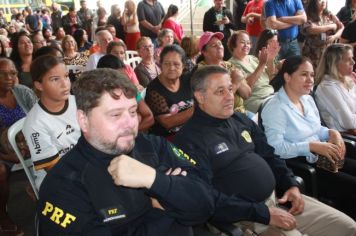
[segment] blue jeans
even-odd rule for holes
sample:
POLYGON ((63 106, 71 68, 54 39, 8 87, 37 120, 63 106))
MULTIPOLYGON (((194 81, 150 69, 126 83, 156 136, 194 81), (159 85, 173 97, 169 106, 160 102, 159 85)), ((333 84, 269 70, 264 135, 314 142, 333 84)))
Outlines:
POLYGON ((289 42, 279 42, 281 47, 281 48, 279 52, 279 60, 285 59, 290 56, 297 55, 301 55, 301 53, 299 45, 297 39, 296 39, 289 42))

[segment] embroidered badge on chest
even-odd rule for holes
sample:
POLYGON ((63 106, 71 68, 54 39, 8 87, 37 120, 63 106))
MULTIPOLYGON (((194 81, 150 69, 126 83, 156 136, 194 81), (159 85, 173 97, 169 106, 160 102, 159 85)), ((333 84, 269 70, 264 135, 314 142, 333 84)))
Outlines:
POLYGON ((220 154, 229 150, 229 149, 226 143, 224 141, 223 143, 217 144, 214 148, 214 150, 216 154, 220 154))
POLYGON ((114 207, 104 208, 99 211, 101 216, 103 217, 103 221, 104 223, 120 219, 125 218, 126 218, 126 214, 121 210, 120 211, 119 206, 112 206, 114 207))
POLYGON ((247 143, 251 143, 252 141, 251 137, 248 131, 244 130, 241 134, 241 135, 245 140, 247 143))

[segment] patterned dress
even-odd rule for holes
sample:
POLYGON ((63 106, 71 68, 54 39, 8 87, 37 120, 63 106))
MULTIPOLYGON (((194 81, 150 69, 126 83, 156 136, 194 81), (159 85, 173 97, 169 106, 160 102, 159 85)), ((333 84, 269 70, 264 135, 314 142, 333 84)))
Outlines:
POLYGON ((328 36, 332 35, 336 32, 332 31, 328 31, 324 33, 316 34, 311 34, 307 32, 309 28, 316 25, 317 26, 322 26, 331 24, 335 23, 327 16, 323 16, 323 18, 318 22, 313 22, 309 19, 302 27, 302 32, 305 36, 305 44, 302 50, 302 54, 307 57, 309 57, 312 62, 314 69, 316 68, 318 64, 322 54, 323 50, 329 45, 326 40, 328 36))

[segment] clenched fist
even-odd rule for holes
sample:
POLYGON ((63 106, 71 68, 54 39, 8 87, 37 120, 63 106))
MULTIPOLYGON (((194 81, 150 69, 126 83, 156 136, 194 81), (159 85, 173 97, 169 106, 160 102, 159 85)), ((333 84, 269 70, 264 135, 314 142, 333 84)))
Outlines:
POLYGON ((112 160, 108 168, 108 171, 112 177, 116 185, 134 188, 147 188, 147 189, 151 188, 156 176, 156 172, 153 168, 134 159, 126 155, 120 155, 112 160))

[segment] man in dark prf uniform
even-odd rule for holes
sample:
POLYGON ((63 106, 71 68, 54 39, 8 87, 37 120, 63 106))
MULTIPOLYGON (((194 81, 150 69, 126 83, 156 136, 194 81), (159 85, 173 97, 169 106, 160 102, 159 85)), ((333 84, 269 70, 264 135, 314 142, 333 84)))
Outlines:
POLYGON ((55 167, 49 171, 41 186, 38 210, 42 235, 144 235, 192 235, 190 225, 206 221, 212 214, 214 207, 214 203, 209 185, 195 176, 194 160, 164 139, 159 137, 137 134, 138 127, 137 104, 135 97, 137 92, 135 87, 125 76, 114 70, 108 69, 98 69, 93 71, 83 73, 73 88, 78 109, 77 118, 82 132, 82 136, 75 147, 57 163, 55 167))
POLYGON ((294 179, 293 174, 286 166, 284 161, 274 154, 274 149, 269 145, 263 132, 254 122, 242 114, 233 112, 234 100, 233 86, 228 71, 218 66, 206 66, 196 71, 191 80, 191 86, 195 101, 197 106, 192 117, 175 136, 174 143, 190 155, 196 162, 202 177, 220 193, 220 199, 224 196, 237 196, 240 200, 227 202, 221 207, 220 202, 217 202, 213 219, 228 222, 247 220, 252 222, 244 224, 251 228, 261 235, 300 235, 304 234, 311 235, 342 235, 347 236, 356 234, 356 225, 354 221, 344 214, 316 200, 301 194, 294 179), (275 187, 284 193, 281 199, 274 198, 274 191, 275 187), (289 202, 290 208, 285 210, 275 206, 289 202))

